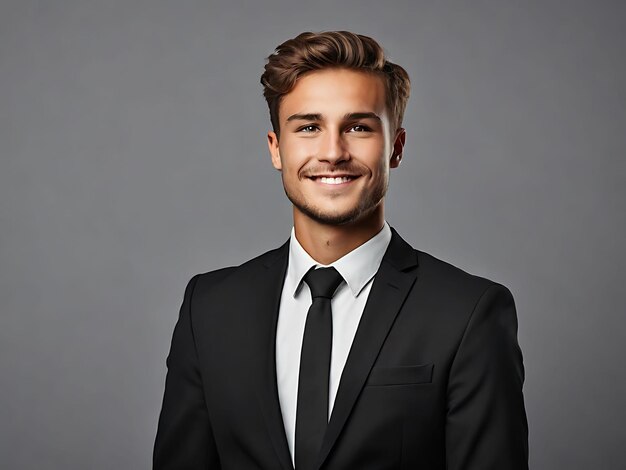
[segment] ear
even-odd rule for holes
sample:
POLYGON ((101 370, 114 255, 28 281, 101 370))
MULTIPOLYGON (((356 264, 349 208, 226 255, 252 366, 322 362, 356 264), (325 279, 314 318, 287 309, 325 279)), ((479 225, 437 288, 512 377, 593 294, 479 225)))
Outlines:
POLYGON ((278 138, 275 132, 269 131, 267 135, 267 139, 268 147, 270 153, 273 166, 276 170, 281 171, 282 169, 282 163, 280 157, 279 147, 279 143, 278 138))
POLYGON ((403 155, 403 151, 405 143, 406 137, 406 132, 404 128, 401 128, 397 130, 390 162, 390 168, 396 168, 400 165, 403 155))

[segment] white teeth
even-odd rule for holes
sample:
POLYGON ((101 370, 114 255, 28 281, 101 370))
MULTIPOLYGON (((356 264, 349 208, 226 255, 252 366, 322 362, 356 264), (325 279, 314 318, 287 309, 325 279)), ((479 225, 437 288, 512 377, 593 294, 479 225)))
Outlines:
POLYGON ((322 183, 329 184, 339 184, 344 183, 350 181, 350 177, 338 177, 334 178, 330 177, 321 177, 320 179, 322 183))

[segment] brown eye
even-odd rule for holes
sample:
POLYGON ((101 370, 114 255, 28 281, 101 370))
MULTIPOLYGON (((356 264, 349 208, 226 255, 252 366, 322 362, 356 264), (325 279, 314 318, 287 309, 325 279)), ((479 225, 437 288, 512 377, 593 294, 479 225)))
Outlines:
POLYGON ((362 125, 361 125, 355 125, 350 128, 349 127, 349 132, 367 132, 371 130, 366 126, 362 125))

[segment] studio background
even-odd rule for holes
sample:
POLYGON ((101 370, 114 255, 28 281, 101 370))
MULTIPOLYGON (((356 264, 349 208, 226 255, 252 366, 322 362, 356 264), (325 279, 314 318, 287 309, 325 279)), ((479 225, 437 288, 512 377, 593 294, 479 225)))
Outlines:
POLYGON ((531 469, 625 469, 626 407, 624 288, 625 281, 626 121, 626 8, 621 1, 314 1, 70 1, 1 0, 0 19, 0 467, 4 469, 148 469, 164 385, 166 355, 186 283, 193 274, 240 263, 287 240, 292 215, 277 172, 272 168, 264 139, 270 122, 259 82, 265 58, 276 45, 302 31, 346 29, 375 37, 411 75, 413 88, 404 123, 408 134, 404 162, 392 172, 386 218, 410 243, 464 269, 508 285, 516 298, 526 370, 525 396, 530 429, 531 469))

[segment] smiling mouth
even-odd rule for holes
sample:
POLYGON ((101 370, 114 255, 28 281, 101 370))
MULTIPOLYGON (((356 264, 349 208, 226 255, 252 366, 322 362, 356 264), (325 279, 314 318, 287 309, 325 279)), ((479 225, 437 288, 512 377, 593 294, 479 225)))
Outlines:
POLYGON ((311 176, 310 179, 323 184, 336 185, 348 183, 359 177, 355 175, 343 175, 341 176, 332 177, 328 176, 311 176))

